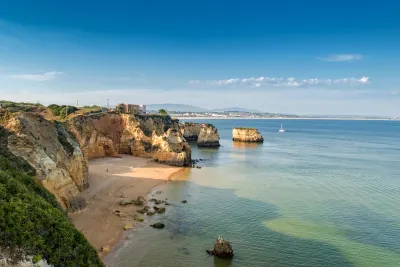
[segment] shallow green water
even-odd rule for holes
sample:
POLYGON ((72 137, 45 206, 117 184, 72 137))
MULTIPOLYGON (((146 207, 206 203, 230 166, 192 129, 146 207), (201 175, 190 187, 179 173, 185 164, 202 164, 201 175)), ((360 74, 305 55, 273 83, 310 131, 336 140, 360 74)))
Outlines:
POLYGON ((165 214, 149 219, 153 221, 163 219, 166 224, 166 229, 158 230, 146 226, 140 227, 133 233, 134 238, 126 242, 118 254, 111 255, 106 259, 110 266, 318 266, 400 266, 400 123, 392 121, 335 121, 285 120, 284 125, 288 132, 282 134, 277 132, 281 122, 274 120, 212 120, 220 131, 222 147, 216 150, 193 148, 193 158, 210 159, 201 163, 203 169, 191 169, 186 175, 186 181, 172 181, 162 188, 163 195, 155 195, 158 199, 167 197, 172 204, 165 214), (238 145, 231 142, 231 129, 236 126, 258 127, 266 141, 261 145, 238 145), (227 238, 233 246, 235 254, 233 261, 220 260, 206 255, 205 250, 213 247, 214 238, 219 235, 227 238), (180 203, 187 198, 188 204, 180 203))

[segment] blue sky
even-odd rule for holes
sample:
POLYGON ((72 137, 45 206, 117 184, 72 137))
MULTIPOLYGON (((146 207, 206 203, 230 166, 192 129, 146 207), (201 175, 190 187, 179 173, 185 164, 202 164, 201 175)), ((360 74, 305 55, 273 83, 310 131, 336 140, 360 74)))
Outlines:
POLYGON ((302 114, 349 114, 400 115, 400 4, 393 1, 248 1, 74 1, 40 1, 0 0, 0 99, 50 103, 75 104, 77 99, 83 104, 105 104, 108 97, 114 105, 118 102, 143 103, 184 103, 209 108, 236 106, 260 109, 265 111, 302 114))

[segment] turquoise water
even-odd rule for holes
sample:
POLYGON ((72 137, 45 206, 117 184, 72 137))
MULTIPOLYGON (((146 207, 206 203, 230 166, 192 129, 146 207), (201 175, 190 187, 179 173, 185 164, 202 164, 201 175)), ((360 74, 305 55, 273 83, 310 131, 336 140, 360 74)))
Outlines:
POLYGON ((190 169, 184 176, 184 181, 172 181, 161 188, 163 195, 153 195, 161 199, 167 197, 172 204, 165 214, 154 217, 149 221, 164 220, 166 228, 162 230, 153 229, 145 225, 135 230, 134 236, 117 255, 108 257, 107 261, 118 267, 141 266, 324 266, 400 266, 400 122, 394 121, 283 120, 286 133, 277 133, 282 121, 276 120, 211 120, 220 130, 222 148, 216 149, 199 149, 193 146, 193 158, 210 159, 200 163, 203 169, 190 169), (231 131, 234 126, 257 127, 265 138, 264 144, 234 144, 231 140, 231 131), (219 234, 231 242, 235 255, 231 261, 217 259, 206 254, 204 250, 212 248, 214 240, 219 234), (188 204, 180 203, 187 198, 188 204))

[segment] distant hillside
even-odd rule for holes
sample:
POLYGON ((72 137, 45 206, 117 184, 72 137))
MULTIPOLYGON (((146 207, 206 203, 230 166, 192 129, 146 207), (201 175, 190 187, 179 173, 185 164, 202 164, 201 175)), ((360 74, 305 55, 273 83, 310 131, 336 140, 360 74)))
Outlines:
POLYGON ((214 111, 219 112, 217 111, 224 112, 234 111, 241 112, 246 112, 257 113, 261 113, 261 111, 260 110, 252 109, 243 108, 237 107, 229 107, 227 108, 215 109, 211 110, 214 111))
POLYGON ((206 109, 190 105, 180 104, 175 104, 168 103, 164 104, 150 104, 146 106, 147 110, 155 110, 164 109, 168 111, 188 112, 207 112, 208 110, 206 109))
POLYGON ((147 110, 155 110, 164 109, 168 111, 185 112, 225 112, 229 111, 248 112, 259 113, 260 111, 259 110, 251 109, 236 107, 232 107, 216 109, 207 109, 191 105, 179 104, 165 103, 167 104, 151 104, 147 105, 147 110))

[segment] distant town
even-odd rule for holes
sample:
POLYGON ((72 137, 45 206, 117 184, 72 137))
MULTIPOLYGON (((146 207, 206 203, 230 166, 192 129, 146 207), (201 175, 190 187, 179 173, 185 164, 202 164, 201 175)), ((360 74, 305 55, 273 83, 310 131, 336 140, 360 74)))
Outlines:
POLYGON ((299 116, 295 115, 282 114, 270 113, 256 113, 252 112, 234 111, 207 112, 180 112, 172 111, 168 113, 173 117, 179 118, 186 117, 203 118, 207 117, 218 118, 246 118, 251 119, 272 118, 299 118, 299 116))

